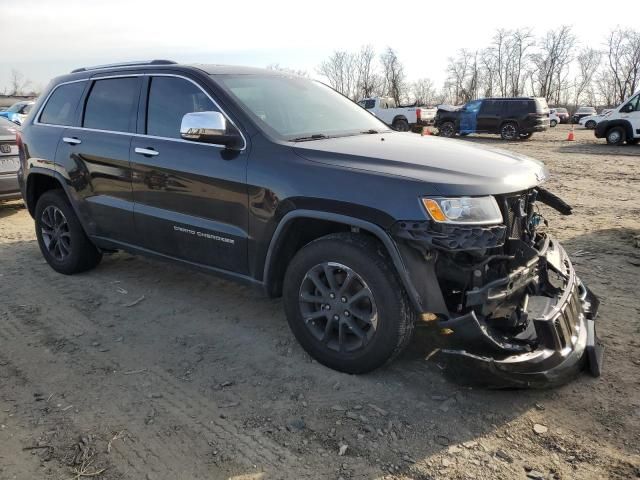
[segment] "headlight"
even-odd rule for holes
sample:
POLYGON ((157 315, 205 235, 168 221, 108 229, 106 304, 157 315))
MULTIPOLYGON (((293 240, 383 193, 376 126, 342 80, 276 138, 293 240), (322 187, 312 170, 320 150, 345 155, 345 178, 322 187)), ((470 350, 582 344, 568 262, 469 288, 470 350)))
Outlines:
POLYGON ((432 219, 437 222, 443 223, 464 224, 474 224, 478 225, 503 223, 502 215, 494 196, 487 196, 485 197, 458 197, 448 198, 440 197, 422 198, 422 203, 432 219))

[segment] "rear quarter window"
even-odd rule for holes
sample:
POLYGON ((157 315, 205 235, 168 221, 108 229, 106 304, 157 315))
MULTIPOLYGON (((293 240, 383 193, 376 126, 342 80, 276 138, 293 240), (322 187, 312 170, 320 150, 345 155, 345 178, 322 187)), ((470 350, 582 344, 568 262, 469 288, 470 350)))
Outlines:
POLYGON ((516 116, 521 116, 531 112, 535 112, 535 103, 531 100, 510 100, 505 102, 505 115, 513 117, 516 116))
POLYGON ((39 121, 41 123, 55 125, 69 126, 74 125, 76 109, 87 82, 82 81, 73 83, 60 85, 53 92, 48 99, 40 116, 39 121))

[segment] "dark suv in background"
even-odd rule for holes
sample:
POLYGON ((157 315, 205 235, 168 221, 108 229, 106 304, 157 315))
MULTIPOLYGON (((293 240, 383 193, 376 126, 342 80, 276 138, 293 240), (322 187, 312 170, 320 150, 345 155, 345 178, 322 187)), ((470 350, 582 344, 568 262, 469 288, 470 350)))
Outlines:
POLYGON ((541 186, 548 175, 543 165, 535 160, 443 139, 391 131, 383 122, 322 83, 276 71, 208 65, 180 65, 165 61, 79 69, 52 81, 18 135, 21 192, 34 220, 39 247, 51 268, 65 275, 95 268, 104 255, 122 249, 209 271, 256 286, 271 296, 282 296, 286 317, 295 336, 310 355, 331 368, 352 373, 368 372, 390 360, 406 346, 417 323, 433 327, 443 345, 440 362, 493 385, 546 385, 566 381, 586 365, 598 375, 601 351, 595 337, 596 297, 581 283, 563 247, 546 232, 537 204, 543 202, 568 215, 571 208, 541 186))
POLYGON ((517 98, 488 98, 471 101, 461 107, 450 107, 440 106, 436 114, 434 125, 438 128, 440 136, 447 137, 453 137, 457 134, 463 136, 473 133, 480 133, 499 134, 505 140, 529 139, 534 132, 542 132, 549 128, 549 109, 545 98, 529 97, 519 97, 517 98))

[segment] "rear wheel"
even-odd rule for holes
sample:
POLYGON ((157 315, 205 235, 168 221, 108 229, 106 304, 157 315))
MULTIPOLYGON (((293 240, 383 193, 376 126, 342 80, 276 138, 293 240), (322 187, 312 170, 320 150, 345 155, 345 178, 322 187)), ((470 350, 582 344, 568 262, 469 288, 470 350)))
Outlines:
POLYGON ((452 122, 444 122, 439 128, 439 135, 443 137, 450 138, 454 137, 456 132, 454 123, 452 122))
POLYGON ((51 190, 44 193, 39 199, 36 205, 35 216, 36 235, 40 249, 47 263, 57 272, 65 274, 73 274, 92 269, 100 263, 102 256, 101 252, 94 246, 86 235, 76 215, 62 190, 51 190))
POLYGON ((590 129, 595 129, 596 125, 596 123, 594 120, 590 120, 585 123, 585 128, 590 129))
POLYGON ((397 131, 403 132, 407 132, 411 129, 410 128, 408 121, 405 119, 395 119, 392 125, 392 128, 397 131))
POLYGON ((609 129, 606 135, 606 140, 608 144, 613 145, 620 145, 624 143, 626 139, 626 131, 621 127, 620 126, 609 129))
POLYGON ((290 328, 304 349, 319 362, 331 368, 348 373, 364 373, 379 367, 401 352, 411 338, 415 321, 415 313, 389 259, 380 244, 373 239, 363 235, 340 233, 326 236, 312 242, 298 252, 289 265, 285 276, 283 293, 285 309, 290 328))
POLYGON ((519 136, 518 127, 515 122, 508 122, 503 124, 500 131, 501 137, 504 140, 511 141, 516 140, 519 136))

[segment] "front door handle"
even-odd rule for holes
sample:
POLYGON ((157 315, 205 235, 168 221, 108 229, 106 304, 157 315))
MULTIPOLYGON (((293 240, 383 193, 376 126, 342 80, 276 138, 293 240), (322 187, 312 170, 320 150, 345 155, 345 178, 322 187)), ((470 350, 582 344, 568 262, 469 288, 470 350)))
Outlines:
POLYGON ((75 137, 63 137, 62 141, 68 144, 75 145, 82 143, 81 142, 81 140, 75 137))
POLYGON ((150 156, 155 156, 159 155, 159 152, 153 149, 149 148, 135 148, 134 152, 141 155, 150 156))

